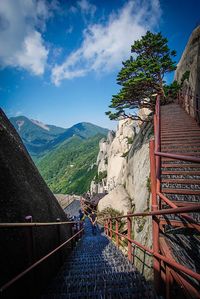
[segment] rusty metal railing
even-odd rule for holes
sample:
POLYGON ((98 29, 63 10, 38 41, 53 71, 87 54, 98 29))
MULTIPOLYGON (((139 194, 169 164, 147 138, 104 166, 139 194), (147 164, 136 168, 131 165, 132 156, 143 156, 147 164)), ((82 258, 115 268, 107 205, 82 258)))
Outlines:
MULTIPOLYGON (((161 157, 165 157, 170 158, 176 160, 192 162, 196 163, 200 163, 200 158, 187 155, 180 155, 178 154, 161 152, 161 130, 160 125, 161 121, 160 104, 160 96, 157 97, 154 119, 154 128, 155 140, 150 140, 150 164, 151 176, 152 198, 152 210, 156 210, 160 209, 162 201, 163 202, 168 205, 175 210, 177 209, 177 206, 168 198, 161 192, 160 186, 161 164, 161 157)), ((159 238, 160 228, 160 219, 156 218, 153 218, 153 248, 158 254, 160 250, 159 238)), ((154 269, 155 287, 159 292, 159 287, 161 279, 161 265, 159 260, 154 259, 154 269)), ((189 225, 187 225, 194 228, 198 231, 200 231, 200 224, 187 214, 180 213, 180 220, 182 219, 186 220, 189 225)), ((165 278, 166 286, 166 297, 170 299, 170 294, 169 289, 173 279, 171 278, 170 268, 165 272, 166 280, 165 278)), ((200 207, 200 204, 192 205, 192 210, 193 212, 200 207)), ((194 291, 192 285, 188 283, 187 287, 190 287, 192 293, 194 291)), ((177 281, 179 284, 181 279, 175 281, 177 281)))
POLYGON ((160 224, 161 222, 159 216, 174 214, 179 215, 180 219, 184 219, 188 224, 188 226, 200 231, 200 227, 199 223, 186 213, 193 212, 200 212, 200 204, 197 204, 184 207, 178 207, 161 192, 161 157, 165 157, 177 160, 200 163, 200 158, 184 155, 172 154, 161 152, 160 123, 161 122, 160 115, 160 99, 158 95, 156 103, 156 112, 154 116, 154 132, 155 140, 150 140, 150 161, 151 183, 152 203, 151 207, 152 211, 150 212, 129 213, 124 216, 109 218, 105 219, 104 225, 104 229, 107 236, 112 239, 113 235, 115 236, 116 247, 119 247, 119 238, 125 239, 128 243, 128 259, 133 263, 134 254, 132 244, 133 244, 147 252, 153 256, 154 281, 155 289, 160 294, 161 282, 162 279, 166 285, 166 298, 170 299, 170 287, 174 278, 180 285, 180 280, 196 298, 200 298, 197 290, 183 277, 181 273, 185 274, 200 282, 200 275, 187 267, 178 263, 172 258, 161 254, 160 243, 159 245, 160 224), (132 227, 132 217, 137 217, 139 216, 152 216, 152 222, 153 249, 148 248, 135 240, 131 239, 132 227), (119 233, 119 222, 122 219, 126 219, 127 225, 127 234, 123 234, 119 233), (166 204, 171 208, 162 210, 161 207, 161 201, 166 204), (161 271, 161 261, 165 264, 166 271, 163 276, 163 271, 161 271), (113 229, 114 222, 115 220, 115 229, 113 229))
MULTIPOLYGON (((71 227, 71 232, 72 236, 47 254, 35 262, 33 263, 23 271, 18 274, 6 283, 0 287, 0 295, 11 286, 27 274, 33 270, 39 265, 46 260, 51 256, 57 252, 62 248, 72 241, 78 237, 78 238, 82 236, 84 230, 82 221, 72 221, 60 222, 59 218, 58 217, 57 222, 43 223, 32 222, 32 216, 28 216, 24 219, 29 223, 0 223, 0 229, 6 228, 7 229, 18 228, 22 228, 26 227, 31 229, 34 227, 39 227, 56 226, 58 227, 62 225, 70 225, 71 227)), ((31 230, 30 233, 31 238, 33 238, 33 235, 31 230)), ((58 229, 58 234, 60 239, 60 233, 58 229)))
MULTIPOLYGON (((133 249, 132 244, 142 249, 146 252, 152 255, 154 259, 154 266, 153 264, 154 272, 154 279, 155 287, 159 292, 161 278, 160 263, 162 261, 171 269, 180 275, 180 271, 189 276, 195 279, 200 282, 200 274, 199 274, 184 266, 176 262, 175 260, 162 255, 155 245, 155 242, 153 245, 153 249, 148 248, 137 241, 131 238, 132 230, 132 218, 140 216, 151 216, 153 219, 153 221, 158 221, 158 218, 154 218, 152 217, 163 215, 175 214, 182 213, 180 214, 187 213, 193 211, 200 211, 200 205, 195 205, 193 206, 168 209, 160 210, 155 210, 151 212, 128 213, 127 215, 105 219, 104 226, 104 230, 106 235, 111 239, 115 237, 116 246, 119 248, 119 238, 127 240, 128 244, 128 258, 130 262, 134 262, 134 253, 133 249), (119 231, 119 223, 121 219, 127 219, 127 234, 121 234, 119 231), (115 229, 112 228, 114 224, 115 220, 115 229)), ((155 232, 159 231, 159 227, 154 229, 154 233, 153 238, 157 239, 157 235, 155 235, 155 232)), ((166 284, 166 288, 167 286, 168 278, 170 273, 164 277, 166 284)))

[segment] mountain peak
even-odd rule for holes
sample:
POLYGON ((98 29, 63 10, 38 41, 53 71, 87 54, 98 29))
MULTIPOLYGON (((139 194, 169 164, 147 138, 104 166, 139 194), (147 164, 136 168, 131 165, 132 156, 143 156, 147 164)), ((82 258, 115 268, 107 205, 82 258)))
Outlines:
POLYGON ((74 136, 80 137, 82 139, 86 139, 95 136, 96 134, 100 134, 107 135, 108 131, 107 129, 101 127, 88 122, 82 122, 78 123, 67 129, 45 124, 40 121, 28 118, 24 116, 20 116, 16 117, 9 118, 11 122, 20 135, 23 141, 29 152, 34 157, 42 155, 53 148, 61 144, 61 143, 74 136))
POLYGON ((41 127, 41 128, 46 130, 49 131, 50 129, 47 125, 37 120, 31 119, 30 119, 32 123, 33 123, 38 126, 41 127))

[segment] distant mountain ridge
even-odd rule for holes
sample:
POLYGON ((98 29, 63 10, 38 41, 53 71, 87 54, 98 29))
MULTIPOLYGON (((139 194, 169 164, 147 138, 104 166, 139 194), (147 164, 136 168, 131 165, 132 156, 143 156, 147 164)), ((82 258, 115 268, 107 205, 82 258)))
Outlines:
POLYGON ((32 157, 36 159, 42 156, 53 149, 66 140, 74 136, 77 136, 83 139, 86 139, 95 136, 96 134, 100 134, 107 135, 108 130, 87 122, 78 123, 71 127, 66 129, 52 125, 46 125, 39 121, 30 119, 24 116, 14 117, 10 118, 11 123, 12 123, 22 139, 25 145, 32 157))
POLYGON ((49 152, 43 157, 37 160, 36 164, 41 174, 49 186, 53 193, 76 194, 80 195, 89 190, 90 184, 97 172, 96 159, 98 154, 99 148, 99 141, 106 135, 100 134, 95 135, 95 136, 84 139, 78 136, 73 136, 69 138, 63 142, 57 147, 49 152))
POLYGON ((70 128, 66 129, 50 125, 43 124, 42 122, 30 119, 24 116, 11 117, 10 120, 20 136, 23 142, 41 174, 50 188, 54 193, 75 194, 81 195, 89 189, 92 179, 96 176, 97 170, 96 161, 99 149, 99 141, 108 134, 108 130, 87 122, 78 123, 70 128))

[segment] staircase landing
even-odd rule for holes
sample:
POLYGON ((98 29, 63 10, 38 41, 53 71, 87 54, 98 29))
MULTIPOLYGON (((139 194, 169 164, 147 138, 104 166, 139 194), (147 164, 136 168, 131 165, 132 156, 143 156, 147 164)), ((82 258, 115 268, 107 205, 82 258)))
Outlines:
POLYGON ((68 298, 72 299, 85 298, 93 298, 106 299, 111 298, 115 299, 122 298, 130 299, 137 298, 156 298, 156 297, 150 283, 146 282, 145 278, 139 274, 139 273, 123 254, 123 253, 116 248, 98 228, 96 236, 92 235, 91 226, 88 219, 85 220, 85 233, 82 239, 78 243, 75 249, 65 263, 61 271, 40 299, 63 299, 68 298))

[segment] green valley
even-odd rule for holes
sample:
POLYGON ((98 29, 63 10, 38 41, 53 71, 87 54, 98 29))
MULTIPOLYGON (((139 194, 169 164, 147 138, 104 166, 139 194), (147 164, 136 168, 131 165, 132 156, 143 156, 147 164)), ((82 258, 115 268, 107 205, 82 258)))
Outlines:
POLYGON ((54 193, 81 194, 85 192, 89 189, 90 184, 97 172, 97 168, 95 164, 97 156, 99 149, 99 141, 105 135, 99 134, 84 140, 77 136, 72 137, 64 142, 57 148, 48 154, 43 158, 37 161, 36 164, 40 172, 50 188, 54 193))
POLYGON ((107 135, 108 130, 100 127, 93 124, 84 122, 76 124, 70 128, 66 129, 44 124, 38 121, 28 119, 28 117, 20 116, 9 119, 10 120, 18 132, 24 144, 44 179, 50 188, 54 193, 75 194, 81 194, 87 191, 93 178, 94 178, 97 172, 97 167, 95 164, 99 149, 99 140, 107 135))

